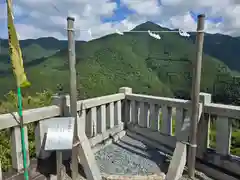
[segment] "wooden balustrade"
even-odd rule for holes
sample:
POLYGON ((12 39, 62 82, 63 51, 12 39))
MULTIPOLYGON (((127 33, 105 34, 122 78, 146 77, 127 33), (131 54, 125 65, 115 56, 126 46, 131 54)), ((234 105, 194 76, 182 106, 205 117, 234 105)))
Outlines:
POLYGON ((216 126, 214 130, 215 130, 216 134, 216 143, 215 141, 216 146, 214 150, 210 149, 206 149, 205 152, 202 157, 205 162, 208 162, 220 167, 240 176, 240 157, 235 156, 230 153, 231 146, 232 130, 232 125, 233 119, 238 122, 240 119, 240 107, 238 106, 226 105, 221 104, 209 103, 204 106, 205 117, 204 121, 205 121, 201 128, 205 130, 205 132, 203 131, 202 137, 206 136, 207 135, 208 137, 204 139, 206 140, 199 143, 201 143, 201 147, 209 147, 209 136, 210 132, 209 129, 210 123, 207 122, 211 121, 209 119, 210 116, 215 116, 215 124, 216 126))
MULTIPOLYGON (((129 117, 127 123, 131 125, 127 126, 131 131, 140 135, 142 139, 147 138, 146 141, 152 140, 166 147, 161 147, 163 151, 171 154, 176 144, 176 140, 180 134, 184 119, 190 119, 191 101, 173 98, 157 97, 130 93, 125 96, 128 101, 130 113, 127 113, 129 117), (173 120, 175 123, 175 131, 173 134, 173 120), (173 108, 176 111, 173 113, 173 108)), ((197 157, 200 158, 207 163, 211 163, 217 166, 225 169, 236 174, 240 175, 240 158, 235 156, 231 155, 230 150, 231 144, 232 122, 233 117, 236 121, 240 116, 240 106, 235 106, 211 103, 211 94, 204 93, 200 93, 200 103, 202 103, 203 111, 202 115, 200 117, 198 127, 198 138, 197 157), (212 115, 216 116, 216 146, 215 150, 211 150, 209 146, 210 126, 210 120, 212 115)), ((184 140, 188 142, 187 135, 184 140)))
MULTIPOLYGON (((0 130, 7 129, 9 128, 11 133, 10 142, 11 152, 12 168, 18 171, 22 170, 23 168, 22 152, 21 139, 19 123, 18 118, 19 120, 18 114, 16 113, 7 113, 9 114, 4 114, 0 115, 0 130)), ((40 147, 41 142, 39 136, 40 129, 38 125, 40 121, 48 118, 55 117, 60 115, 60 110, 58 106, 52 105, 54 106, 50 106, 41 108, 26 110, 23 112, 24 118, 25 141, 26 145, 28 164, 28 166, 30 162, 29 159, 29 152, 28 133, 27 124, 30 123, 35 123, 36 125, 35 144, 37 148, 40 147)), ((0 176, 2 173, 0 169, 0 171, 0 176)), ((1 175, 0 178, 1 180, 1 175)))
POLYGON ((122 92, 117 94, 111 95, 95 98, 79 101, 78 101, 77 105, 79 114, 86 114, 85 120, 82 118, 85 123, 85 131, 87 136, 91 139, 94 137, 98 136, 100 134, 102 137, 102 133, 113 131, 114 127, 119 132, 123 130, 122 118, 122 114, 121 112, 122 110, 121 105, 122 107, 122 102, 125 98, 125 96, 122 92))
POLYGON ((190 109, 190 101, 186 100, 170 98, 161 97, 157 97, 145 95, 135 94, 129 94, 125 97, 129 101, 129 109, 130 113, 127 113, 131 116, 127 119, 129 119, 129 123, 132 122, 138 125, 143 128, 147 128, 149 127, 153 130, 158 131, 162 134, 170 136, 174 135, 173 134, 173 119, 175 122, 175 131, 181 131, 181 126, 186 115, 186 111, 190 109))
MULTIPOLYGON (((84 127, 86 133, 90 139, 91 146, 94 146, 109 138, 109 136, 119 135, 118 139, 124 135, 124 133, 121 133, 123 129, 122 116, 122 102, 125 98, 125 94, 123 93, 116 94, 100 97, 79 101, 77 103, 79 118, 78 120, 81 127, 84 127)), ((70 99, 68 95, 66 96, 55 96, 53 99, 53 105, 46 107, 27 110, 23 112, 25 128, 25 139, 27 152, 28 162, 28 166, 30 162, 29 160, 28 133, 27 124, 31 123, 35 123, 35 137, 36 157, 44 159, 51 155, 43 150, 42 144, 45 134, 47 130, 46 124, 42 123, 46 119, 54 117, 65 116, 69 116, 70 99)), ((19 118, 17 113, 1 114, 0 117, 0 130, 10 128, 11 132, 11 144, 12 168, 20 172, 23 168, 21 142, 20 129, 18 120, 19 118)), ((0 167, 0 180, 1 180, 2 176, 2 172, 0 167)), ((0 165, 1 168, 1 162, 0 165)))
MULTIPOLYGON (((124 135, 123 122, 128 129, 128 133, 132 135, 137 134, 150 143, 159 143, 165 152, 171 154, 175 148, 176 142, 181 135, 182 127, 184 120, 190 120, 191 101, 187 100, 136 94, 133 93, 131 88, 124 87, 119 89, 119 93, 111 95, 83 100, 77 102, 78 118, 78 127, 84 129, 92 147, 100 147, 103 141, 109 140, 109 137, 115 136, 120 138, 124 135)), ((205 161, 226 169, 239 175, 240 164, 239 157, 235 157, 230 154, 232 126, 232 119, 238 119, 240 116, 240 107, 211 103, 211 94, 201 93, 200 98, 203 112, 198 125, 198 140, 197 157, 205 161), (216 116, 216 146, 215 151, 210 151, 209 146, 210 120, 212 115, 216 116)), ((53 98, 53 105, 46 107, 34 109, 24 111, 25 136, 25 140, 29 157, 27 129, 27 123, 35 123, 35 136, 36 156, 39 158, 45 158, 49 156, 49 153, 42 151, 42 141, 47 129, 43 123, 45 119, 62 116, 69 116, 70 102, 69 96, 59 96, 53 98)), ((11 145, 12 167, 18 171, 22 170, 23 167, 19 124, 18 123, 18 113, 0 114, 0 130, 10 128, 11 132, 11 145)), ((0 164, 0 180, 1 180, 1 162, 0 164)))

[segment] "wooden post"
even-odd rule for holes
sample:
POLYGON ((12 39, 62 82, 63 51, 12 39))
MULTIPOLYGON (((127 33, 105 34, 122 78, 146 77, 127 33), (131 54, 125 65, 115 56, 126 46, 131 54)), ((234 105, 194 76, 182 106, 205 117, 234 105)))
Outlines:
POLYGON ((64 176, 63 178, 63 174, 64 172, 62 170, 62 152, 60 151, 56 151, 56 162, 57 176, 57 180, 63 180, 64 176))
POLYGON ((88 180, 100 180, 102 179, 100 171, 97 164, 88 139, 85 133, 85 127, 81 126, 83 121, 82 120, 85 120, 85 114, 83 110, 81 113, 81 118, 79 116, 77 112, 77 98, 76 75, 76 71, 75 67, 76 63, 75 51, 74 30, 74 18, 68 16, 67 20, 68 42, 69 59, 70 77, 70 112, 71 116, 75 118, 74 132, 72 152, 72 180, 77 180, 78 178, 78 157, 80 157, 81 161, 82 166, 83 164, 84 171, 88 180), (81 120, 82 117, 83 119, 81 120))
MULTIPOLYGON (((76 77, 76 71, 75 67, 76 63, 75 49, 74 30, 74 18, 70 17, 68 17, 67 19, 67 23, 68 41, 68 56, 69 60, 70 80, 70 112, 71 116, 75 118, 74 132, 73 143, 75 144, 78 138, 77 137, 77 96, 76 77)), ((72 152, 72 179, 75 180, 77 179, 78 175, 78 149, 77 147, 73 147, 72 152)))
MULTIPOLYGON (((209 147, 209 143, 210 123, 210 114, 204 113, 204 110, 198 125, 197 140, 198 147, 197 148, 197 157, 199 158, 203 158, 205 154, 205 153, 209 147)), ((212 95, 207 93, 200 93, 200 102, 203 103, 203 110, 205 105, 211 103, 212 101, 212 95)))
POLYGON ((200 85, 201 77, 202 57, 204 36, 204 34, 203 29, 204 31, 204 23, 205 15, 202 14, 198 16, 197 32, 196 43, 196 51, 197 49, 196 56, 196 60, 193 64, 193 68, 192 89, 192 99, 191 97, 192 104, 190 134, 190 143, 188 161, 188 174, 190 178, 194 178, 195 170, 196 153, 197 149, 196 145, 197 137, 197 132, 199 108, 199 101, 200 85))
POLYGON ((0 180, 3 180, 2 173, 1 160, 0 163, 0 180))

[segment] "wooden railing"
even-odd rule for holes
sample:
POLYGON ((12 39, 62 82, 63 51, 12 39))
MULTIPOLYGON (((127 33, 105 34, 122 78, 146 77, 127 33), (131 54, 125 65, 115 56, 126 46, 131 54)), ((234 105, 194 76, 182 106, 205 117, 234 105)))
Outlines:
MULTIPOLYGON (((103 140, 104 142, 104 146, 112 142, 113 137, 115 141, 125 135, 123 131, 122 112, 122 101, 125 99, 124 88, 119 92, 121 93, 101 97, 78 101, 77 106, 79 117, 80 125, 85 127, 85 132, 90 141, 91 146, 94 147, 94 152, 101 148, 103 140)), ((69 103, 68 106, 69 108, 69 103)))
POLYGON ((231 154, 230 151, 231 147, 232 131, 232 124, 233 120, 239 121, 240 115, 240 107, 238 106, 223 105, 221 104, 209 103, 204 106, 205 118, 203 121, 206 121, 199 126, 202 130, 202 137, 207 137, 201 141, 202 150, 205 154, 202 154, 202 158, 206 161, 229 171, 240 176, 240 157, 231 154), (216 146, 214 150, 209 148, 210 119, 214 119, 216 124, 216 146))
MULTIPOLYGON (((125 123, 128 124, 128 128, 130 131, 143 136, 142 138, 146 137, 146 141, 152 140, 157 142, 161 144, 163 150, 170 154, 174 151, 177 139, 175 135, 180 132, 184 120, 188 115, 188 111, 190 107, 190 101, 186 100, 170 98, 136 94, 130 94, 130 93, 126 95, 125 106, 125 123)), ((130 134, 133 136, 135 134, 130 134)))
MULTIPOLYGON (((100 148, 125 135, 123 130, 122 115, 122 102, 125 98, 125 88, 121 88, 120 93, 106 96, 83 100, 77 102, 77 108, 79 116, 78 123, 78 127, 85 127, 85 131, 90 141, 91 146, 94 147, 94 151, 96 151, 100 148), (104 145, 100 142, 105 141, 104 145)), ((41 108, 26 110, 23 112, 25 129, 25 139, 27 152, 28 161, 28 165, 30 164, 29 155, 29 148, 28 133, 27 124, 31 123, 35 123, 35 139, 36 157, 42 159, 49 157, 51 153, 44 151, 42 145, 45 133, 47 132, 47 128, 45 127, 44 120, 55 117, 64 116, 69 116, 70 108, 70 99, 68 95, 66 96, 57 96, 53 97, 53 105, 51 106, 41 108)), ((21 144, 21 140, 18 113, 9 113, 0 115, 0 130, 2 130, 10 128, 11 132, 10 142, 11 152, 12 168, 19 172, 23 169, 22 153, 21 144)), ((2 179, 1 162, 0 164, 0 180, 2 179)))
MULTIPOLYGON (((128 128, 127 133, 131 136, 139 136, 148 143, 161 149, 165 152, 171 154, 173 153, 176 143, 181 134, 181 130, 184 120, 189 119, 191 107, 191 101, 187 100, 152 96, 137 94, 133 94, 131 88, 124 87, 119 89, 119 93, 111 95, 78 101, 77 108, 79 116, 78 121, 78 128, 85 127, 85 132, 89 139, 94 151, 96 151, 100 148, 125 135, 124 126, 128 128)), ((211 94, 201 93, 200 98, 200 104, 203 112, 198 125, 198 142, 197 157, 205 162, 212 164, 234 173, 240 175, 240 164, 239 157, 230 154, 231 138, 231 126, 232 119, 239 119, 240 115, 240 107, 236 106, 231 106, 211 103, 211 94), (210 149, 209 146, 210 121, 212 116, 216 118, 216 146, 215 150, 210 149)), ((69 96, 57 96, 53 98, 53 105, 46 107, 28 110, 24 111, 25 137, 25 141, 27 145, 27 151, 29 152, 28 148, 27 123, 35 123, 35 136, 36 158, 46 158, 51 154, 46 152, 42 152, 42 142, 47 129, 42 122, 47 119, 54 117, 65 116, 69 116, 70 108, 70 103, 69 96)), ((18 113, 0 114, 0 130, 10 128, 11 134, 10 143, 13 169, 20 171, 23 169, 20 134, 18 118, 18 113)), ((1 180, 1 170, 0 172, 0 180, 1 180)))
MULTIPOLYGON (((11 135, 10 139, 11 155, 12 164, 12 168, 18 171, 22 170, 23 168, 22 154, 21 139, 18 114, 16 113, 10 113, 8 114, 4 114, 0 115, 0 130, 4 130, 5 129, 10 128, 11 135)), ((25 138, 27 153, 28 163, 29 165, 29 152, 28 133, 27 124, 30 123, 35 123, 35 137, 36 155, 38 152, 40 146, 41 148, 41 142, 40 135, 42 130, 40 129, 39 122, 42 120, 54 117, 60 116, 61 112, 59 107, 55 105, 50 106, 41 108, 27 110, 22 114, 24 114, 25 138)), ((0 171, 2 175, 1 168, 0 170, 0 171)), ((0 175, 0 179, 2 178, 0 175)), ((0 152, 3 153, 5 152, 0 152)))
MULTIPOLYGON (((158 147, 167 153, 172 154, 175 147, 176 143, 180 136, 183 121, 190 118, 191 102, 192 101, 172 98, 150 96, 146 95, 134 94, 129 91, 131 93, 126 94, 125 107, 125 121, 128 125, 129 135, 134 136, 141 135, 141 138, 153 145, 158 147), (162 145, 160 147, 157 143, 162 145)), ((198 138, 197 157, 203 161, 221 168, 234 174, 240 175, 240 157, 235 156, 230 153, 232 126, 232 118, 237 122, 240 118, 240 107, 220 104, 211 103, 211 94, 201 93, 200 96, 200 107, 202 107, 202 114, 198 126, 198 138), (210 148, 210 143, 209 139, 210 133, 210 120, 214 120, 216 124, 216 145, 215 149, 210 148)), ((184 140, 188 142, 188 139, 184 140)))

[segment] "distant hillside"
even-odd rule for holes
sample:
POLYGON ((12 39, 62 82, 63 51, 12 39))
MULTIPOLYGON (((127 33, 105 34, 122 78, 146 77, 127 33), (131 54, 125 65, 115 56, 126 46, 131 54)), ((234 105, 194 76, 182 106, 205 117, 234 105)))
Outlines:
MULTIPOLYGON (((103 94, 115 92, 121 86, 129 86, 133 88, 135 92, 148 93, 156 95, 173 96, 189 98, 191 86, 192 60, 195 60, 195 47, 193 39, 185 38, 180 36, 176 33, 159 33, 162 38, 161 40, 157 40, 151 37, 146 33, 125 33, 123 36, 116 34, 109 35, 89 42, 76 41, 76 49, 78 84, 78 88, 82 97, 97 96, 103 94)), ((57 40, 53 38, 41 38, 34 40, 27 40, 21 41, 21 46, 23 50, 26 70, 32 85, 25 93, 31 93, 42 90, 46 88, 56 91, 63 88, 64 91, 68 91, 68 69, 67 42, 57 40)), ((203 55, 203 65, 201 90, 207 92, 213 93, 216 100, 226 101, 229 102, 239 93, 238 89, 230 90, 226 90, 233 82, 232 71, 224 64, 224 60, 220 58, 220 60, 208 53, 203 55), (227 85, 220 82, 220 77, 229 82, 227 85)), ((6 63, 7 55, 7 51, 0 56, 0 82, 1 86, 0 93, 2 95, 15 87, 15 83, 12 76, 11 66, 8 61, 6 63)), ((150 22, 146 22, 136 27, 135 30, 169 30, 150 22)), ((7 41, 4 41, 4 48, 7 48, 7 41)), ((208 34, 205 39, 207 43, 208 34)), ((238 74, 238 72, 233 73, 238 74)))
MULTIPOLYGON (((217 58, 223 62, 231 69, 236 71, 240 71, 240 53, 239 49, 240 45, 240 38, 238 37, 232 37, 227 35, 217 34, 205 34, 204 43, 204 51, 207 55, 208 54, 213 57, 217 58)), ((191 37, 191 39, 195 41, 196 36, 193 34, 191 37)))
MULTIPOLYGON (((59 50, 67 48, 67 41, 63 41, 50 37, 46 38, 32 39, 24 40, 20 41, 20 45, 22 49, 24 60, 26 62, 30 61, 46 56, 52 55, 59 50)), ((6 40, 1 40, 0 38, 1 44, 0 42, 1 48, 0 55, 8 55, 8 41, 6 40)), ((5 59, 0 59, 0 63, 6 61, 8 61, 8 57, 7 59, 3 58, 5 59)))

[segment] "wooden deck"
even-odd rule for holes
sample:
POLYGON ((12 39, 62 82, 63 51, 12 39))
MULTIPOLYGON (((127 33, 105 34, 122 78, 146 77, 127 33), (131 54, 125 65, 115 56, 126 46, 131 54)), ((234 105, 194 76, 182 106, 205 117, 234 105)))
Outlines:
MULTIPOLYGON (((167 171, 169 163, 168 157, 162 152, 160 150, 150 146, 128 135, 126 135, 118 141, 106 146, 95 153, 96 160, 103 175, 103 180, 118 180, 122 179, 137 180, 163 180, 163 176, 167 171)), ((57 180, 56 175, 56 154, 57 153, 53 152, 50 157, 44 160, 32 160, 29 170, 29 180, 57 180)), ((23 172, 17 173, 13 171, 4 174, 4 180, 24 180, 23 172)), ((70 160, 65 160, 63 163, 66 174, 65 175, 64 180, 71 180, 70 160)), ((85 180, 86 177, 84 173, 83 168, 79 164, 79 180, 85 180)), ((202 174, 201 178, 199 175, 196 179, 207 180, 212 180, 208 177, 202 174)), ((66 152, 66 157, 70 156, 69 152, 66 152)), ((188 180, 184 176, 182 180, 188 180)))
MULTIPOLYGON (((132 89, 127 87, 121 87, 118 93, 89 99, 82 100, 77 102, 78 118, 79 125, 77 131, 82 131, 81 127, 85 127, 85 133, 89 139, 90 145, 96 153, 105 144, 109 148, 113 146, 112 142, 124 136, 124 132, 131 132, 139 136, 140 140, 152 145, 171 156, 175 148, 177 141, 186 141, 186 139, 179 139, 179 133, 182 134, 182 123, 189 120, 189 113, 191 109, 191 101, 189 100, 152 96, 132 93, 132 89)), ((240 113, 240 107, 213 103, 211 101, 211 94, 200 93, 201 101, 199 105, 204 113, 199 120, 198 134, 197 157, 201 163, 201 171, 212 176, 220 180, 238 180, 240 175, 240 158, 231 154, 230 149, 231 145, 232 123, 232 119, 239 121, 240 113), (210 132, 209 123, 213 118, 216 122, 216 148, 210 152, 208 139, 210 132)), ((26 110, 24 112, 24 124, 34 123, 35 127, 35 136, 34 143, 36 152, 35 153, 36 157, 40 157, 44 145, 43 141, 48 128, 43 125, 47 119, 52 118, 69 116, 70 104, 70 98, 67 94, 66 96, 54 96, 52 105, 50 106, 26 110)), ((11 149, 11 160, 13 169, 22 169, 22 153, 19 124, 16 120, 19 115, 15 112, 0 115, 0 130, 10 129, 11 135, 10 143, 11 149)), ((56 174, 56 160, 54 152, 47 160, 31 160, 31 165, 29 169, 30 179, 56 179, 49 176, 56 174)), ((17 173, 13 171, 7 173, 3 173, 3 179, 1 176, 1 165, 0 161, 0 180, 24 180, 22 172, 17 173)), ((139 151, 134 147, 130 147, 133 143, 120 143, 117 147, 139 151)), ((70 162, 67 160, 64 162, 67 174, 70 174, 70 162)), ((29 143, 27 126, 25 126, 25 143, 29 143)), ((121 150, 118 155, 124 157, 121 150)), ((71 152, 68 158, 63 158, 68 160, 71 156, 71 152)), ((27 151, 29 151, 29 146, 27 146, 27 151)), ((115 166, 107 165, 113 168, 115 166)), ((82 168, 79 168, 80 173, 82 168)))
MULTIPOLYGON (((56 177, 56 154, 57 153, 53 152, 50 157, 44 160, 38 159, 37 161, 36 159, 32 160, 29 169, 29 179, 32 180, 54 180, 56 177)), ((16 171, 11 170, 10 172, 4 173, 3 174, 3 179, 6 180, 24 180, 24 178, 23 171, 17 173, 16 171)), ((70 161, 64 161, 64 168, 65 168, 67 173, 66 176, 66 180, 71 179, 70 177, 69 179, 70 173, 70 161)), ((82 172, 80 167, 79 169, 79 173, 84 176, 83 171, 82 172)))

